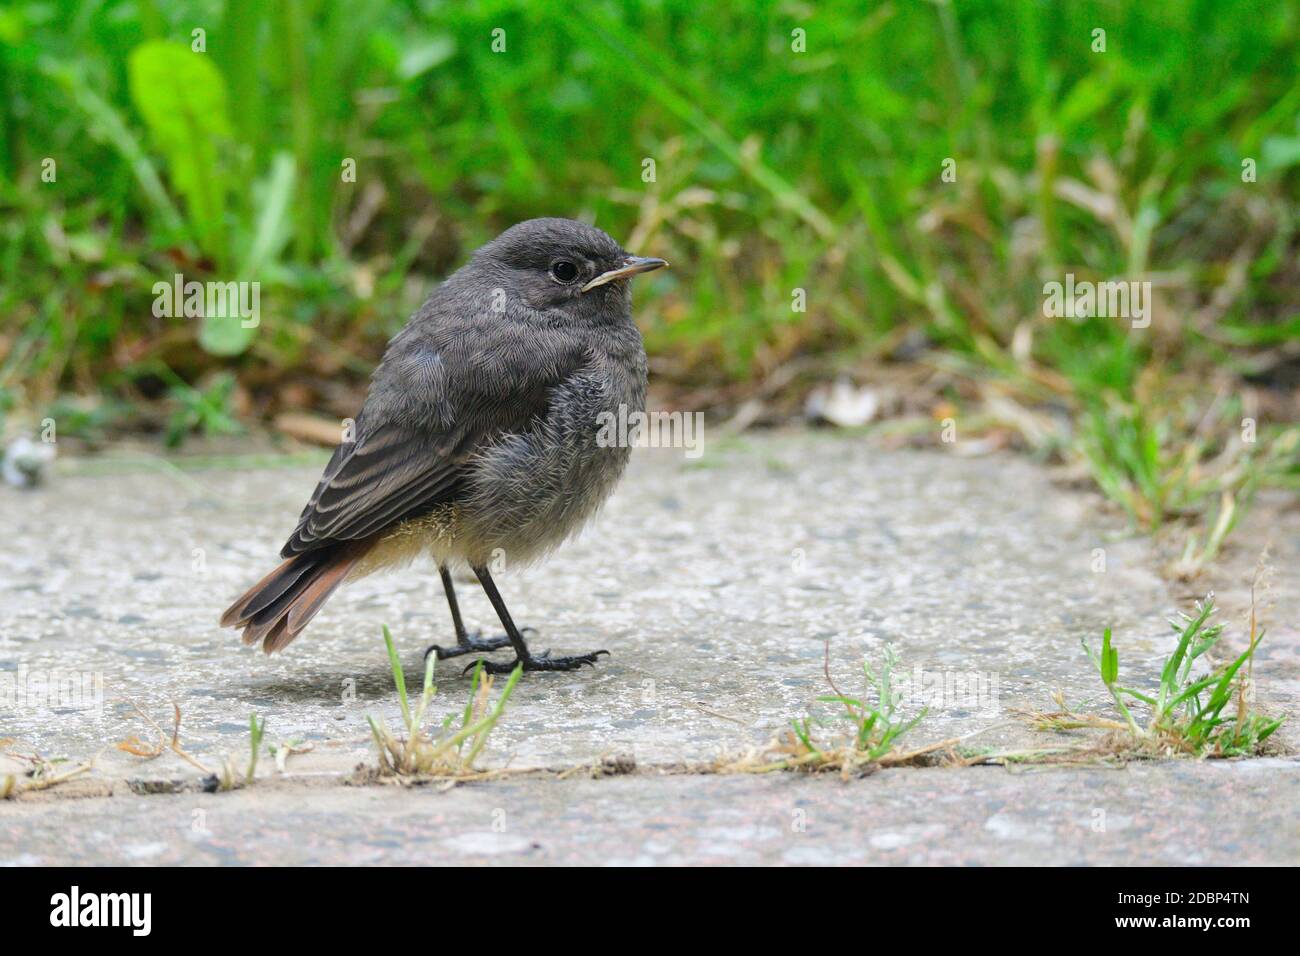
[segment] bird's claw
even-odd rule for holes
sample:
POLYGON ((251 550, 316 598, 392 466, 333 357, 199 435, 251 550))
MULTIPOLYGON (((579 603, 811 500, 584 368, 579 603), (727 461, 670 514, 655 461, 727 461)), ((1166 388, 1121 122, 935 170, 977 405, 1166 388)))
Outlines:
POLYGON ((485 673, 498 675, 512 673, 516 667, 522 665, 524 671, 571 671, 580 669, 583 665, 594 666, 600 655, 609 655, 608 651, 603 649, 585 654, 562 657, 550 657, 550 650, 508 662, 500 662, 483 659, 473 662, 465 668, 462 676, 467 675, 481 664, 485 673))
POLYGON ((430 653, 436 653, 438 661, 470 653, 480 652, 487 653, 510 646, 510 641, 508 637, 503 635, 499 637, 487 639, 481 639, 481 631, 476 631, 465 640, 451 647, 446 647, 436 644, 429 646, 423 654, 427 658, 430 653))

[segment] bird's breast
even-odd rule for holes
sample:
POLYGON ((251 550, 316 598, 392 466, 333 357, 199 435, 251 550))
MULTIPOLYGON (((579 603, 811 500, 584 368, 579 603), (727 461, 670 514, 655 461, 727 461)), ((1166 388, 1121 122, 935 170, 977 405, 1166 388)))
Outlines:
POLYGON ((644 391, 626 376, 588 374, 576 376, 553 389, 546 414, 521 431, 504 436, 475 458, 460 509, 460 539, 476 553, 467 559, 530 561, 561 542, 585 523, 611 494, 626 466, 630 451, 629 432, 618 430, 617 422, 644 408, 644 391))

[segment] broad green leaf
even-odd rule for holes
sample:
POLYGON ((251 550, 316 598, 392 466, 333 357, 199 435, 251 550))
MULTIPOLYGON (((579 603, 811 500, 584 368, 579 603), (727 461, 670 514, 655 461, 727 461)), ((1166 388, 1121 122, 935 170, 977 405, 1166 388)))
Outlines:
POLYGON ((1103 682, 1109 685, 1116 681, 1118 674, 1118 654, 1111 644, 1112 633, 1110 628, 1106 628, 1104 632, 1100 663, 1100 671, 1103 682))
POLYGON ((1300 136, 1294 137, 1279 137, 1268 137, 1263 143, 1260 165, 1266 172, 1281 172, 1300 164, 1300 136))
POLYGON ((174 187, 184 198, 192 234, 201 249, 221 262, 224 258, 224 218, 228 192, 222 167, 223 158, 232 138, 224 79, 205 53, 195 53, 182 44, 158 40, 143 43, 131 52, 128 63, 129 83, 132 100, 148 127, 154 144, 166 159, 168 172, 174 187))
POLYGON ((419 76, 449 59, 455 52, 455 41, 449 36, 441 35, 425 39, 407 48, 402 54, 397 69, 398 74, 402 80, 409 80, 419 76))
POLYGON ((256 327, 246 327, 242 318, 237 314, 204 316, 198 338, 200 346, 209 354, 221 356, 231 356, 240 354, 247 349, 256 334, 256 327))

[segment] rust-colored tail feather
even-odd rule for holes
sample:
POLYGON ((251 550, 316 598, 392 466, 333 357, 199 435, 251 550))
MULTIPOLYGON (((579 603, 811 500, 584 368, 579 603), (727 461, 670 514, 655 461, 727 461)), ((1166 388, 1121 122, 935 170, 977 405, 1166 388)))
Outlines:
POLYGON ((301 632, 368 550, 371 542, 365 541, 298 554, 287 559, 239 598, 223 615, 220 621, 221 626, 244 627, 242 641, 249 646, 260 641, 267 654, 283 649, 301 632))

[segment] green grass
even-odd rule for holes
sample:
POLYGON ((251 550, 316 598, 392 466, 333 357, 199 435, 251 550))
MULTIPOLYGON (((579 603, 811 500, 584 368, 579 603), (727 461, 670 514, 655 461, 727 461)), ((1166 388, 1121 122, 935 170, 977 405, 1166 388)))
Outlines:
POLYGON ((474 763, 486 744, 523 672, 522 665, 516 667, 494 701, 491 696, 493 678, 483 674, 481 662, 474 670, 468 702, 460 713, 460 726, 455 728, 455 714, 449 714, 443 722, 441 737, 431 737, 424 727, 426 711, 437 691, 433 681, 437 655, 426 656, 420 697, 414 703, 409 699, 405 676, 389 630, 385 624, 383 634, 399 699, 404 737, 394 734, 382 717, 367 717, 376 747, 380 774, 392 776, 466 776, 475 774, 474 763))
MULTIPOLYGON (((1189 613, 1170 623, 1179 640, 1161 668, 1157 687, 1149 692, 1119 683, 1119 654, 1112 641, 1112 629, 1105 629, 1100 648, 1094 651, 1085 639, 1082 647, 1095 667, 1122 721, 1093 715, 1075 713, 1058 695, 1056 712, 1028 715, 1040 728, 1059 731, 1098 729, 1108 731, 1108 738, 1087 752, 1118 758, 1165 757, 1241 757, 1258 755, 1286 718, 1261 714, 1254 707, 1250 672, 1256 650, 1265 633, 1257 628, 1253 611, 1246 650, 1222 663, 1213 663, 1225 627, 1210 621, 1215 611, 1213 595, 1208 596, 1189 613), (1135 710, 1145 710, 1140 720, 1135 710)), ((1082 751, 1052 751, 1055 760, 1063 753, 1076 755, 1082 751)))
POLYGON ((1232 0, 1153 4, 1114 0, 923 2, 713 5, 667 0, 585 4, 580 15, 559 2, 414 4, 359 0, 121 2, 29 1, 0 10, 0 413, 8 432, 55 413, 65 438, 86 430, 155 430, 168 441, 234 428, 237 408, 265 416, 306 403, 336 411, 340 383, 359 391, 381 349, 432 283, 507 224, 536 214, 589 216, 639 252, 665 255, 675 268, 638 289, 638 308, 659 386, 732 405, 775 372, 806 362, 777 397, 797 409, 799 391, 846 369, 870 379, 879 362, 926 362, 952 379, 941 397, 973 435, 992 395, 1044 416, 1045 428, 1026 432, 1021 416, 992 421, 1038 454, 1075 463, 1143 530, 1175 521, 1200 528, 1187 566, 1209 560, 1225 493, 1238 516, 1258 487, 1300 487, 1297 433, 1287 395, 1286 350, 1300 335, 1300 81, 1300 12, 1294 4, 1232 0), (180 270, 188 277, 260 280, 263 323, 248 334, 151 314, 151 284, 180 270), (1042 285, 1072 272, 1086 279, 1154 277, 1160 299, 1152 328, 1136 331, 1120 320, 1045 318, 1042 285), (1244 409, 1259 409, 1258 441, 1248 448, 1236 438, 1244 409), (791 51, 792 29, 806 29, 807 53, 791 51), (791 311, 793 289, 807 290, 807 312, 791 311), (1107 30, 1106 52, 1091 49, 1095 27, 1107 30), (193 29, 203 28, 206 53, 191 52, 193 29), (644 159, 655 160, 656 182, 641 181, 644 159), (1255 162, 1255 182, 1242 182, 1242 160, 1255 162), (954 183, 940 176, 947 158, 957 162, 954 183), (490 47, 496 29, 505 30, 506 52, 490 47), (56 181, 42 180, 45 159, 56 162, 56 181))
MULTIPOLYGON (((876 702, 874 706, 860 699, 839 694, 819 697, 819 702, 843 705, 843 717, 853 728, 852 744, 854 751, 870 761, 877 760, 894 750, 897 740, 925 717, 926 708, 909 720, 901 721, 896 712, 897 702, 892 684, 892 672, 897 661, 892 648, 887 648, 882 666, 877 673, 864 658, 863 667, 866 687, 875 693, 876 702)), ((810 721, 806 719, 795 727, 796 734, 805 746, 812 748, 810 721)))
POLYGON ((998 764, 1003 765, 1066 764, 1083 766, 1155 758, 1226 758, 1260 756, 1286 717, 1261 714, 1254 705, 1252 664, 1263 635, 1252 608, 1247 647, 1239 654, 1216 664, 1224 625, 1210 622, 1215 610, 1211 594, 1191 612, 1170 623, 1179 639, 1162 666, 1157 685, 1149 692, 1119 682, 1119 655, 1108 627, 1096 651, 1083 639, 1083 650, 1094 665, 1121 720, 1069 708, 1059 691, 1054 696, 1058 709, 1050 712, 1017 711, 1038 729, 1068 735, 1078 731, 1101 731, 1081 742, 1009 749, 971 746, 964 737, 939 741, 911 750, 900 750, 898 741, 926 716, 925 708, 909 719, 901 719, 892 674, 897 660, 889 649, 878 671, 863 662, 867 693, 860 697, 847 696, 834 685, 826 662, 826 675, 834 694, 818 697, 819 702, 837 705, 835 714, 795 719, 789 729, 761 747, 706 767, 706 772, 759 773, 782 771, 837 772, 846 777, 897 766, 998 764))
POLYGON ((1281 725, 1283 718, 1263 716, 1250 711, 1243 666, 1252 660, 1264 632, 1252 633, 1248 648, 1224 666, 1209 668, 1209 673, 1196 672, 1198 663, 1217 647, 1224 625, 1208 623, 1214 611, 1212 594, 1197 605, 1195 611, 1170 624, 1180 639, 1162 669, 1158 690, 1153 696, 1119 684, 1119 655, 1111 643, 1111 630, 1106 628, 1100 653, 1094 653, 1085 641, 1083 647, 1098 670, 1133 739, 1165 751, 1226 757, 1256 754, 1265 740, 1281 725), (1130 702, 1139 702, 1150 710, 1146 725, 1140 727, 1130 708, 1130 702), (1235 701, 1237 706, 1225 715, 1225 710, 1235 701))
POLYGON ((879 671, 863 660, 865 692, 861 698, 842 694, 831 679, 827 661, 826 678, 834 694, 818 697, 820 703, 836 705, 831 716, 809 716, 792 721, 791 727, 764 746, 732 760, 725 760, 711 768, 714 772, 735 773, 762 773, 778 771, 837 772, 846 777, 866 773, 882 765, 906 765, 952 743, 948 741, 916 751, 904 752, 898 749, 898 741, 925 717, 926 708, 908 720, 898 714, 898 698, 891 678, 897 661, 892 648, 887 648, 879 671))
POLYGON ((241 774, 233 758, 229 756, 223 757, 218 771, 210 775, 205 782, 214 792, 226 792, 243 787, 252 786, 256 777, 256 770, 259 759, 266 726, 265 717, 259 722, 255 713, 250 714, 249 727, 250 736, 249 741, 250 751, 247 765, 241 774))

